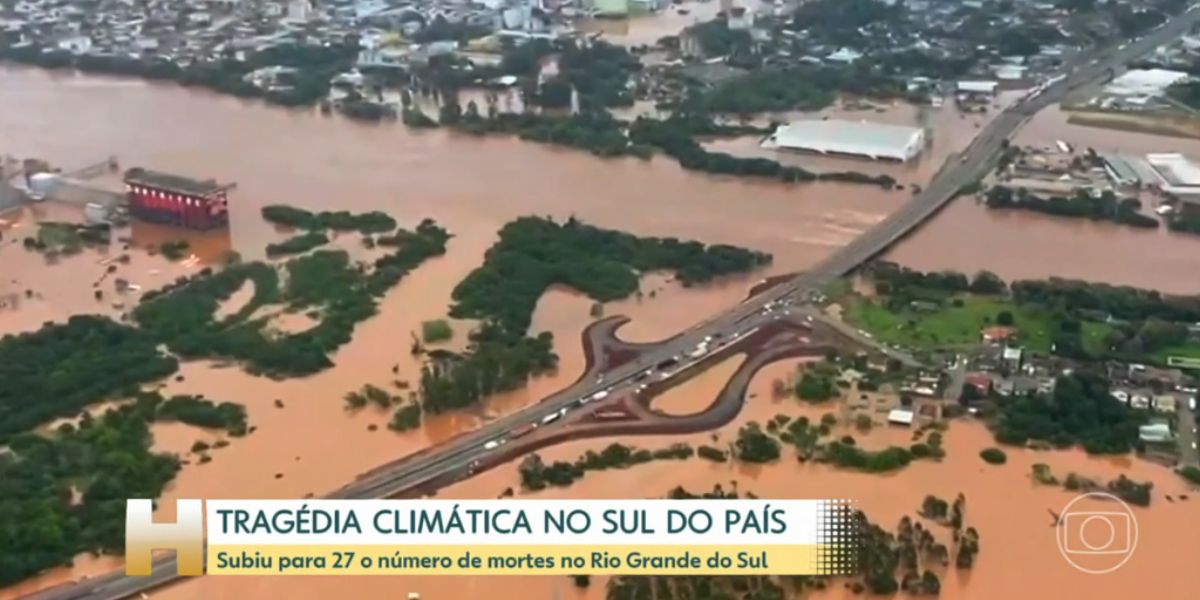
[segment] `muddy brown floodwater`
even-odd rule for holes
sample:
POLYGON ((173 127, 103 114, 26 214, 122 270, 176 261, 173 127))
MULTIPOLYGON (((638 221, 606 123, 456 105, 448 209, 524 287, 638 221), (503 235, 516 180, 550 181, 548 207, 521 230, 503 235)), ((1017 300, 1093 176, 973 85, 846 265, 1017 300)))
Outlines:
MULTIPOLYGON (((381 300, 381 314, 357 327, 353 340, 335 354, 336 368, 305 379, 277 382, 204 360, 183 365, 183 380, 166 383, 167 393, 196 393, 245 405, 256 432, 212 453, 212 463, 187 465, 164 495, 163 516, 171 519, 174 499, 184 497, 296 497, 327 492, 372 467, 448 438, 543 397, 580 376, 584 360, 577 341, 589 318, 590 300, 571 290, 553 289, 538 303, 532 329, 553 331, 562 363, 556 375, 535 379, 528 388, 491 399, 477 411, 430 418, 420 430, 397 436, 385 428, 389 415, 369 408, 350 414, 343 409, 342 395, 367 383, 388 387, 396 380, 415 381, 419 366, 408 353, 409 335, 425 320, 444 316, 453 286, 480 263, 500 226, 518 215, 576 216, 588 222, 644 235, 675 236, 772 251, 776 263, 762 272, 687 291, 657 273, 643 279, 643 296, 605 305, 605 312, 634 318, 620 334, 636 341, 668 336, 742 299, 750 285, 761 277, 804 269, 851 239, 906 200, 909 193, 827 183, 795 186, 687 173, 670 160, 599 160, 587 154, 499 138, 482 140, 442 131, 412 132, 398 126, 367 126, 166 85, 0 67, 0 153, 44 157, 69 170, 117 154, 124 167, 139 166, 236 182, 230 232, 191 239, 196 259, 173 263, 135 251, 117 273, 148 290, 215 261, 228 250, 259 259, 266 243, 283 237, 259 217, 263 204, 286 203, 314 209, 384 210, 408 226, 432 216, 456 234, 445 255, 416 270, 381 300)), ((875 518, 889 524, 914 509, 926 491, 949 497, 961 489, 972 498, 972 521, 982 530, 985 558, 971 577, 988 583, 969 589, 1003 597, 1024 579, 1010 574, 1031 569, 1033 581, 1087 588, 1098 580, 1078 581, 1044 545, 1045 509, 1061 506, 1067 497, 1059 492, 1021 488, 1030 458, 1020 455, 1002 469, 985 470, 974 455, 987 436, 978 426, 955 426, 947 440, 951 456, 944 465, 921 464, 887 480, 783 464, 752 471, 693 462, 686 467, 659 465, 593 476, 563 495, 605 497, 659 496, 677 482, 697 490, 735 477, 765 496, 859 496, 875 518)), ((17 305, 0 310, 0 333, 35 330, 42 322, 90 312, 119 316, 126 308, 94 300, 94 288, 121 247, 86 252, 53 265, 11 242, 40 219, 57 220, 73 210, 51 205, 1 217, 12 221, 0 247, 0 295, 17 297, 17 305)), ((154 594, 186 598, 364 595, 396 595, 396 579, 204 579, 154 594)), ((1196 555, 1196 527, 1167 527, 1164 522, 1192 523, 1197 510, 1161 503, 1146 513, 1147 529, 1164 542, 1138 556, 1119 576, 1138 575, 1147 586, 1167 579, 1149 574, 1184 572, 1180 557, 1196 555)), ((577 597, 564 579, 405 579, 399 585, 426 592, 425 598, 503 597, 577 597)), ((1 593, 4 597, 111 569, 120 559, 81 557, 72 569, 59 569, 1 593)), ((506 466, 454 487, 445 495, 490 497, 515 482, 513 468, 506 466)), ((156 426, 156 448, 179 453, 213 435, 188 427, 156 426)), ((801 410, 770 399, 761 384, 743 419, 801 410)), ((1056 468, 1107 473, 1112 467, 1072 453, 1047 457, 1056 468)), ((123 234, 148 247, 183 234, 137 224, 123 234)), ((1131 474, 1155 480, 1164 491, 1180 487, 1168 474, 1135 464, 1131 474)), ((571 457, 602 442, 579 442, 546 451, 571 457)), ((839 168, 872 170, 866 163, 847 161, 839 168)), ((646 445, 667 444, 675 437, 639 440, 646 445)), ((961 253, 953 244, 936 252, 961 253)), ((469 324, 459 323, 456 344, 469 324)))
MULTIPOLYGON (((162 512, 171 519, 174 499, 184 497, 297 497, 328 492, 362 472, 475 427, 487 420, 529 404, 577 379, 584 365, 578 338, 590 319, 591 300, 568 289, 553 289, 539 301, 532 330, 553 332, 562 361, 556 375, 538 378, 525 389, 492 398, 476 411, 429 418, 420 430, 398 435, 385 429, 389 414, 369 408, 347 414, 341 396, 369 382, 387 388, 398 380, 416 382, 420 365, 408 354, 410 335, 423 320, 444 317, 453 287, 479 264, 501 225, 521 215, 574 216, 594 224, 644 235, 669 236, 740 245, 773 253, 776 261, 769 269, 687 290, 658 273, 644 277, 641 296, 605 305, 605 314, 626 314, 634 319, 620 334, 639 342, 669 336, 739 301, 759 278, 804 269, 865 230, 907 199, 906 193, 842 184, 789 185, 688 173, 669 160, 600 160, 585 153, 501 138, 479 139, 444 131, 412 132, 400 126, 366 126, 305 111, 289 111, 170 85, 0 67, 0 154, 43 157, 69 171, 116 154, 123 167, 139 166, 235 183, 229 232, 190 238, 196 258, 174 263, 136 251, 114 274, 149 290, 218 260, 230 249, 249 259, 262 258, 265 245, 285 236, 260 218, 263 204, 285 203, 313 209, 384 210, 409 227, 426 217, 435 218, 454 234, 446 254, 417 269, 381 300, 380 315, 358 326, 352 340, 333 356, 336 367, 309 378, 278 382, 210 361, 189 362, 182 367, 183 380, 167 382, 165 393, 196 393, 245 405, 255 433, 211 452, 212 463, 187 465, 163 495, 162 512)), ((104 252, 91 250, 51 265, 13 241, 32 233, 38 220, 78 219, 78 209, 49 204, 1 218, 12 221, 0 247, 0 294, 17 295, 17 307, 0 310, 0 334, 37 329, 43 322, 81 313, 99 313, 117 317, 136 301, 136 292, 114 307, 111 282, 98 282, 108 268, 104 261, 125 251, 119 242, 104 252), (106 290, 105 302, 94 299, 95 289, 106 290)), ((72 569, 59 569, 0 594, 5 596, 111 569, 115 560, 81 557, 72 569)), ((157 427, 156 447, 173 452, 208 435, 188 427, 157 427)), ((153 246, 186 234, 139 224, 120 232, 139 246, 153 246)), ((456 323, 456 344, 461 344, 469 323, 456 323)), ((871 164, 851 161, 842 168, 871 169, 871 164)), ((289 330, 304 323, 279 322, 289 330)), ((353 239, 335 242, 352 249, 353 239)))
MULTIPOLYGON (((1200 498, 1176 499, 1188 491, 1181 480, 1165 468, 1136 460, 1091 458, 1079 451, 1041 452, 1008 449, 1008 464, 998 467, 985 464, 977 453, 993 443, 987 430, 975 421, 954 421, 945 435, 946 458, 942 462, 918 461, 894 475, 870 475, 838 470, 822 465, 799 465, 786 448, 780 462, 763 466, 713 464, 694 457, 683 466, 675 461, 656 462, 627 469, 589 473, 573 486, 529 495, 538 498, 631 498, 660 497, 678 484, 691 491, 704 491, 716 484, 768 498, 852 497, 874 522, 893 530, 903 515, 914 516, 927 493, 949 500, 961 492, 967 496, 966 524, 979 529, 982 549, 973 570, 939 569, 943 598, 1001 600, 1022 597, 1046 597, 1058 590, 1071 589, 1071 597, 1104 600, 1134 597, 1179 600, 1195 597, 1175 575, 1188 572, 1200 548, 1200 498), (1037 485, 1030 478, 1032 463, 1047 463, 1060 478, 1073 471, 1102 481, 1121 475, 1155 483, 1152 507, 1133 509, 1139 528, 1139 542, 1130 561, 1111 575, 1089 575, 1073 569, 1058 552, 1049 511, 1059 512, 1074 496, 1063 489, 1037 485)), ((181 600, 221 597, 280 597, 314 599, 332 597, 352 589, 357 597, 394 597, 416 591, 426 600, 485 597, 498 600, 557 599, 603 600, 605 578, 593 576, 589 590, 577 590, 567 577, 362 577, 351 580, 329 577, 231 578, 210 577, 159 591, 154 597, 181 600)), ((678 442, 723 446, 733 441, 738 427, 751 420, 762 423, 776 415, 807 416, 814 422, 827 412, 838 412, 837 406, 811 406, 789 398, 772 398, 772 381, 793 375, 800 359, 767 365, 753 380, 744 412, 718 432, 679 436, 633 436, 619 441, 645 448, 657 448, 678 442)), ((518 459, 443 490, 439 498, 491 498, 509 487, 519 488, 518 459)), ((841 424, 834 435, 853 434, 867 449, 911 443, 910 429, 879 426, 866 435, 841 424)), ((672 391, 674 398, 693 397, 693 406, 700 406, 717 394, 725 382, 698 376, 672 391)), ((588 450, 602 448, 613 440, 584 440, 540 451, 545 460, 573 460, 588 450)), ((847 600, 858 597, 837 584, 808 598, 847 600)), ((932 524, 935 537, 948 544, 950 531, 932 524)))
MULTIPOLYGON (((1083 219, 1060 218, 1020 210, 991 211, 969 196, 953 200, 943 212, 885 255, 889 259, 920 270, 952 269, 970 273, 986 268, 1006 279, 1067 277, 1154 289, 1172 293, 1200 293, 1200 236, 1170 233, 1165 227, 1149 230, 1083 219)), ((1200 159, 1200 141, 1068 124, 1068 114, 1054 106, 1039 113, 1016 137, 1017 144, 1051 148, 1060 139, 1076 147, 1136 154, 1159 152, 1180 152, 1200 159)))

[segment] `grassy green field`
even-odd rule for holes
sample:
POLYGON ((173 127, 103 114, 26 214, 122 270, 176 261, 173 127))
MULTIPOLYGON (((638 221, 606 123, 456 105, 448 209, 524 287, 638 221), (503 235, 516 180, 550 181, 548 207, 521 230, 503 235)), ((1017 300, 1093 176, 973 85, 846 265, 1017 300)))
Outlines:
POLYGON ((1106 323, 1088 322, 1082 323, 1082 341, 1084 348, 1092 354, 1097 355, 1108 350, 1104 341, 1105 339, 1112 330, 1112 326, 1106 323))
MULTIPOLYGON (((847 299, 845 309, 845 319, 885 342, 915 348, 943 348, 964 347, 982 343, 981 330, 996 324, 997 315, 1005 310, 1013 314, 1018 343, 1032 352, 1049 353, 1056 324, 1053 315, 1048 312, 1019 307, 1009 300, 995 297, 965 295, 960 297, 961 306, 947 305, 935 311, 904 310, 896 312, 865 298, 847 299)), ((1083 344, 1090 350, 1101 349, 1110 328, 1106 323, 1083 323, 1083 344)))
POLYGON ((1176 366, 1188 368, 1200 368, 1200 343, 1194 342, 1165 349, 1155 353, 1155 357, 1165 363, 1172 357, 1183 359, 1176 366))

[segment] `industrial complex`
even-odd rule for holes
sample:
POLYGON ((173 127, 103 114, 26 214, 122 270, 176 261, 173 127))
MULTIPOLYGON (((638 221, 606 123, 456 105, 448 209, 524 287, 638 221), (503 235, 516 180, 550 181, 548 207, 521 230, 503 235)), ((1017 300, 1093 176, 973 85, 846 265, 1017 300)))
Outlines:
POLYGON ((121 223, 126 214, 139 220, 196 230, 208 230, 228 225, 228 193, 236 184, 218 182, 212 179, 202 180, 135 167, 125 171, 120 179, 124 190, 91 179, 117 173, 116 158, 110 158, 95 165, 70 172, 53 169, 43 161, 30 159, 23 162, 5 161, 15 166, 0 171, 0 210, 19 207, 25 204, 50 200, 83 208, 85 220, 91 225, 121 223))

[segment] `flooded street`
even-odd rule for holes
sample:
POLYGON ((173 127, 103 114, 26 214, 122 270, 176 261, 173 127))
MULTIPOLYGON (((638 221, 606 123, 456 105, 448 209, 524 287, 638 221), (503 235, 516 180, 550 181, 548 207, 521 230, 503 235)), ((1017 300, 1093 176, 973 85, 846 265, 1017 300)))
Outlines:
MULTIPOLYGON (((1170 233, 1165 226, 1153 231, 1110 223, 1057 217, 1019 210, 991 211, 971 197, 961 197, 951 202, 940 214, 886 254, 886 258, 920 270, 954 269, 971 274, 982 269, 993 271, 1006 280, 1054 277, 1074 278, 1160 290, 1167 293, 1200 294, 1200 236, 1170 233)), ((1068 124, 1068 114, 1055 106, 1039 113, 1016 137, 1017 144, 1048 148, 1060 139, 1078 148, 1133 154, 1176 151, 1200 159, 1200 140, 1148 135, 1068 124)))
MULTIPOLYGON (((677 36, 684 28, 715 19, 721 10, 721 2, 717 0, 705 0, 701 1, 685 1, 671 4, 657 13, 645 15, 633 15, 626 18, 602 18, 582 19, 576 23, 576 28, 583 32, 601 32, 605 41, 630 47, 639 46, 653 46, 662 38, 668 36, 677 36)), ((735 4, 748 10, 758 10, 769 3, 758 0, 744 0, 735 4)))

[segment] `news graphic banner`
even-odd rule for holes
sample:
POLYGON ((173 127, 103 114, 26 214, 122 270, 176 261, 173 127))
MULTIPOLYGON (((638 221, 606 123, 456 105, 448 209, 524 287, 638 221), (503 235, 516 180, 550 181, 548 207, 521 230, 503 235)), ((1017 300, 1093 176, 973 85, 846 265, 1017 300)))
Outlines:
POLYGON ((151 523, 151 502, 131 499, 127 510, 126 553, 128 575, 149 575, 152 550, 176 549, 177 567, 181 575, 358 575, 707 574, 844 575, 856 571, 857 533, 850 500, 700 500, 179 500, 176 524, 151 523))

